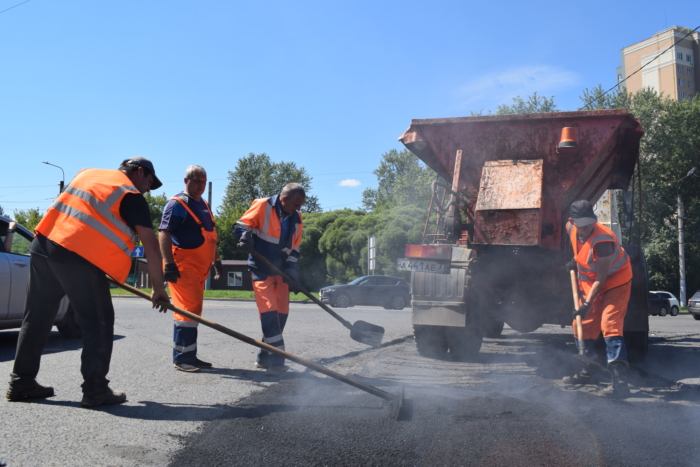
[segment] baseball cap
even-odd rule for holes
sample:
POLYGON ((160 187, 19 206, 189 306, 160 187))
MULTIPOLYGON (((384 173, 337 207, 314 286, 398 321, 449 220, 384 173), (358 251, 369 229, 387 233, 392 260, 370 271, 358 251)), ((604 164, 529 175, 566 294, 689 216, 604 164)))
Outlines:
POLYGON ((597 218, 593 210, 591 203, 586 200, 580 200, 573 203, 570 208, 570 216, 573 220, 575 225, 578 227, 583 227, 597 222, 597 218))
POLYGON ((140 166, 148 170, 153 174, 154 180, 150 190, 155 190, 161 187, 162 183, 156 175, 155 170, 151 161, 144 157, 139 156, 128 159, 124 164, 128 164, 140 166))

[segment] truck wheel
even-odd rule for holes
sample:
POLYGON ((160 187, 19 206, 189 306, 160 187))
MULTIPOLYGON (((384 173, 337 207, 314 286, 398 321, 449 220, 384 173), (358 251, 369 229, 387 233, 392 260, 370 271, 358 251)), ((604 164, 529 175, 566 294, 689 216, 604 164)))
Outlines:
POLYGON ((82 337, 82 332, 77 322, 75 317, 75 313, 71 305, 69 305, 65 315, 60 323, 56 325, 58 330, 62 337, 67 338, 78 338, 82 337))
POLYGON ((504 321, 496 319, 489 315, 481 316, 480 323, 483 337, 492 338, 500 338, 504 327, 504 321))
POLYGON ((413 325, 417 349, 420 355, 428 358, 445 359, 448 349, 447 339, 445 333, 445 327, 439 326, 413 325))
POLYGON ((468 313, 466 319, 466 327, 447 327, 445 331, 450 352, 454 361, 468 361, 472 360, 478 356, 483 340, 483 336, 479 320, 474 313, 468 313))
POLYGON ((628 361, 631 363, 639 363, 643 362, 648 350, 648 331, 635 331, 631 332, 624 332, 624 338, 628 356, 628 361))

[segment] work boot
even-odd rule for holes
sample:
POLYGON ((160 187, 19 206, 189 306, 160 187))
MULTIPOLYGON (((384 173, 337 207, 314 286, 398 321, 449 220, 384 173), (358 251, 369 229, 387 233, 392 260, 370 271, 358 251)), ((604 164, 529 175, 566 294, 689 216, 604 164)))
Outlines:
POLYGON ((265 362, 257 362, 256 360, 255 365, 256 367, 262 369, 267 369, 269 368, 269 364, 265 362))
POLYGON ((197 358, 195 358, 195 362, 191 365, 198 367, 197 368, 203 369, 208 368, 212 368, 212 363, 206 362, 201 360, 197 358))
POLYGON ((40 385, 35 379, 31 380, 22 380, 10 381, 8 389, 4 397, 10 401, 19 401, 24 399, 37 398, 46 398, 54 396, 54 389, 51 387, 45 387, 40 385))
POLYGON ((595 384, 599 382, 598 376, 594 373, 584 368, 578 373, 572 376, 567 376, 562 379, 563 383, 567 384, 576 385, 591 384, 595 384))
POLYGON ((266 372, 265 375, 266 376, 272 377, 276 377, 281 375, 289 369, 289 367, 285 365, 276 364, 269 367, 266 372))
POLYGON ((629 374, 629 366, 627 361, 621 360, 609 362, 608 368, 612 374, 612 381, 609 386, 602 390, 601 394, 606 397, 623 398, 629 397, 630 393, 628 382, 629 374))
POLYGON ((91 408, 111 404, 120 404, 126 401, 126 394, 122 391, 115 391, 109 388, 107 388, 104 392, 98 395, 88 396, 89 395, 84 395, 80 405, 84 408, 91 408))
POLYGON ((174 365, 175 369, 186 372, 200 372, 200 368, 192 364, 188 363, 174 363, 174 365))

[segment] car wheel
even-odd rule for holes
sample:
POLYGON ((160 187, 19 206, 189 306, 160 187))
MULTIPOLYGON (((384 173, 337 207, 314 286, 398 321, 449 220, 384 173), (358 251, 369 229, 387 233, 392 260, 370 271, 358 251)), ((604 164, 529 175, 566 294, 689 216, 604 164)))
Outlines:
POLYGON ((666 316, 667 312, 667 310, 664 306, 660 307, 658 314, 660 316, 666 316))
POLYGON ((389 309, 400 310, 402 310, 406 305, 406 300, 403 296, 399 295, 395 295, 397 296, 392 297, 389 303, 389 309))
POLYGON ((341 293, 335 297, 333 306, 339 308, 343 308, 350 307, 352 304, 349 294, 341 293))
POLYGON ((676 316, 679 314, 679 310, 678 307, 673 306, 670 311, 670 315, 675 317, 676 316))
POLYGON ((57 323, 57 328, 62 337, 67 338, 78 338, 82 337, 82 332, 79 326, 75 317, 75 312, 70 304, 62 321, 58 325, 57 323))
POLYGON ((693 317, 696 320, 700 320, 700 315, 696 314, 694 314, 693 317))
POLYGON ((445 359, 447 354, 448 348, 445 327, 441 326, 414 325, 413 328, 417 349, 420 355, 428 358, 445 359))

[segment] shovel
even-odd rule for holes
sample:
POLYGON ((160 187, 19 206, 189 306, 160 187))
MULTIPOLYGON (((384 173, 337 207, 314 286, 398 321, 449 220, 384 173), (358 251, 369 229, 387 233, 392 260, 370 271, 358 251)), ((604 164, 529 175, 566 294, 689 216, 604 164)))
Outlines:
MULTIPOLYGON (((575 358, 587 369, 593 371, 598 371, 611 377, 612 377, 612 373, 601 365, 585 355, 585 342, 583 336, 582 317, 578 314, 576 317, 576 329, 579 351, 575 358)), ((571 269, 570 273, 575 311, 579 309, 579 300, 578 285, 575 271, 571 269)))
MULTIPOLYGON (((311 300, 322 308, 351 331, 350 336, 355 341, 378 348, 381 346, 383 336, 385 331, 383 327, 371 324, 364 321, 357 321, 353 324, 341 317, 329 307, 300 286, 299 290, 311 300)), ((279 275, 288 282, 295 282, 288 275, 281 271, 259 253, 253 250, 251 254, 257 259, 261 261, 267 268, 275 274, 279 275)))
MULTIPOLYGON (((410 400, 404 398, 404 390, 402 386, 398 395, 392 394, 375 387, 340 374, 326 368, 265 343, 261 342, 183 309, 163 300, 157 300, 158 305, 185 316, 190 319, 249 344, 292 361, 381 398, 388 402, 394 418, 398 420, 410 420, 412 415, 412 405, 410 400)), ((150 295, 129 285, 120 283, 109 276, 106 276, 109 282, 151 302, 150 295)))

